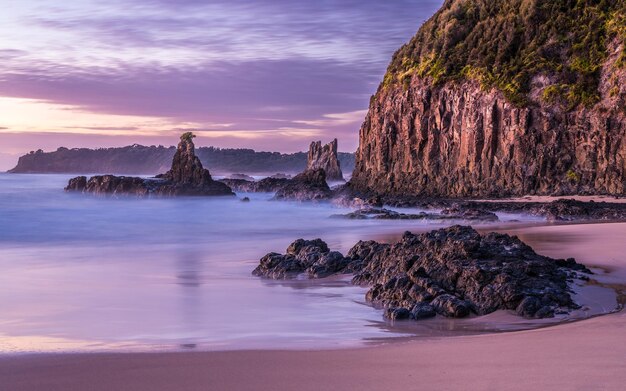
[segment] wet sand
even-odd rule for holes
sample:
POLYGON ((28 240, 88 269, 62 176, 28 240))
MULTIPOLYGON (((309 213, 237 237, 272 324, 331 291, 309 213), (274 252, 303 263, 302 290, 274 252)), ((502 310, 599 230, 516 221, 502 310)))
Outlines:
MULTIPOLYGON (((403 390, 407 389, 462 390, 620 390, 626 389, 626 314, 620 312, 569 324, 535 330, 485 335, 425 339, 360 349, 313 351, 241 351, 194 353, 56 354, 0 356, 0 390, 6 390, 256 390, 403 390)), ((574 257, 599 271, 593 278, 623 291, 626 284, 626 223, 534 227, 512 230, 539 252, 554 257, 574 257)))

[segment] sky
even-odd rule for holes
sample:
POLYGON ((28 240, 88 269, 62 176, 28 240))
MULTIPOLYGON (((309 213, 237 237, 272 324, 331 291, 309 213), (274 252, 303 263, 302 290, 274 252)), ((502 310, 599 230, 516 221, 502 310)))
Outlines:
POLYGON ((137 143, 147 145, 174 145, 181 131, 194 131, 197 135, 196 144, 288 152, 305 150, 312 139, 327 141, 337 136, 341 151, 355 151, 358 144, 358 130, 365 116, 370 96, 374 94, 394 51, 413 36, 421 24, 441 6, 441 0, 66 0, 0 0, 0 170, 14 166, 17 155, 36 149, 53 150, 59 147, 112 147, 137 143))

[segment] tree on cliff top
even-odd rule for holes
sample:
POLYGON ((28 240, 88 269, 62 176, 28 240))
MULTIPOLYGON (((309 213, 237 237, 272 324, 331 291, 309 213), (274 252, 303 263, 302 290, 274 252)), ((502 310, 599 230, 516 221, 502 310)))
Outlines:
MULTIPOLYGON (((626 0, 447 0, 441 9, 423 25, 412 40, 396 52, 383 82, 382 88, 398 84, 408 85, 412 77, 429 78, 434 84, 463 79, 476 79, 485 88, 499 88, 512 103, 526 105, 532 77, 538 74, 546 74, 554 83, 550 98, 563 98, 572 110, 580 104, 592 105, 599 100, 598 87, 601 68, 607 57, 607 46, 614 38, 623 44, 626 40, 626 0)), ((626 65, 626 45, 623 45, 618 67, 626 65)))
POLYGON ((180 140, 182 141, 191 142, 194 140, 192 139, 196 137, 192 132, 185 132, 180 136, 180 140))

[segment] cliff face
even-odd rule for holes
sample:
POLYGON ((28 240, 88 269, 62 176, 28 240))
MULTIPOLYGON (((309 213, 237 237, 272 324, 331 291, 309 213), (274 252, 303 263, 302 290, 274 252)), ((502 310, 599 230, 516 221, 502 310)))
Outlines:
POLYGON ((312 142, 309 149, 307 163, 307 170, 312 170, 323 169, 326 174, 326 179, 333 181, 344 181, 343 175, 338 157, 337 146, 339 142, 335 138, 332 142, 326 145, 322 145, 320 141, 312 142))
MULTIPOLYGON (((480 57, 458 57, 459 64, 445 64, 441 58, 455 55, 452 44, 440 47, 424 37, 454 34, 449 13, 473 3, 465 0, 446 1, 442 10, 429 21, 412 41, 396 53, 385 80, 371 101, 369 111, 360 131, 360 142, 352 183, 356 188, 373 190, 379 193, 453 197, 591 193, 626 194, 626 71, 623 65, 625 49, 623 36, 606 27, 601 41, 605 48, 593 59, 600 64, 581 76, 572 64, 579 55, 565 42, 554 51, 562 66, 538 66, 530 70, 520 68, 508 75, 489 68, 490 62, 480 57), (508 90, 503 80, 510 76, 513 86, 508 90), (464 69, 457 74, 454 67, 464 69)), ((549 36, 538 42, 532 31, 524 31, 525 36, 509 38, 517 42, 504 53, 484 53, 484 57, 500 58, 499 67, 516 63, 520 54, 542 43, 549 44, 555 40, 549 36), (497 57, 509 55, 508 60, 497 57)), ((454 40, 470 54, 476 51, 471 38, 473 29, 500 19, 504 1, 495 1, 490 13, 477 13, 473 26, 457 31, 454 40)), ((623 4, 611 1, 603 21, 607 23, 623 19, 623 4)), ((509 10, 524 16, 525 7, 540 7, 550 2, 516 1, 506 3, 509 10)), ((589 6, 588 13, 597 12, 589 6)), ((542 60, 549 55, 541 52, 542 60)))

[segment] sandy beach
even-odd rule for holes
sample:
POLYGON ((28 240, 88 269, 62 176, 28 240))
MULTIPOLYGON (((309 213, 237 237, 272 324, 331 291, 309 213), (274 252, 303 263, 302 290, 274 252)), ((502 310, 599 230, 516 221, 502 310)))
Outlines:
MULTIPOLYGON (((247 351, 180 353, 138 353, 9 355, 0 357, 0 390, 174 390, 389 390, 412 389, 461 390, 623 390, 626 383, 626 316, 620 312, 582 321, 537 330, 484 335, 415 340, 359 349, 308 351, 247 351)), ((626 285, 626 223, 591 224, 523 228, 512 231, 543 254, 556 257, 575 256, 578 261, 607 270, 607 274, 597 274, 594 278, 623 290, 626 285)))

